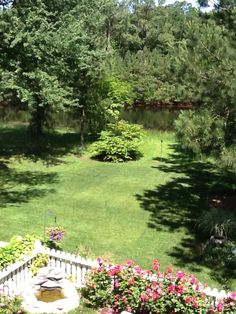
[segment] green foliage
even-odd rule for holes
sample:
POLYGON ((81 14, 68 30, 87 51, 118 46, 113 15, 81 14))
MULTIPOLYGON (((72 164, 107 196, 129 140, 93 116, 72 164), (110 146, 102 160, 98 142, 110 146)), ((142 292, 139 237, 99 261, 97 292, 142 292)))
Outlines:
POLYGON ((104 161, 119 162, 138 159, 141 155, 138 147, 143 134, 141 126, 133 124, 129 124, 124 121, 120 121, 109 125, 107 131, 102 131, 100 137, 99 141, 95 143, 91 146, 92 157, 94 157, 104 161))
POLYGON ((229 169, 232 169, 235 173, 236 171, 236 145, 232 145, 228 147, 223 149, 221 153, 221 165, 229 169))
POLYGON ((120 80, 115 77, 110 77, 105 80, 105 81, 103 85, 104 99, 102 102, 103 108, 104 106, 105 113, 108 117, 108 121, 110 117, 110 119, 117 120, 121 111, 123 108, 125 104, 132 104, 133 98, 132 86, 129 82, 125 82, 120 80))
POLYGON ((0 270, 19 260, 24 256, 30 254, 34 247, 35 241, 37 238, 33 236, 27 235, 24 237, 19 236, 17 237, 13 237, 9 243, 4 247, 0 248, 0 270))
POLYGON ((33 276, 35 276, 37 273, 39 269, 39 268, 46 267, 49 261, 49 256, 47 254, 43 253, 41 255, 41 253, 36 255, 34 260, 30 266, 30 270, 31 270, 33 276))
POLYGON ((136 265, 133 261, 129 261, 124 265, 113 265, 98 258, 99 266, 90 273, 87 279, 86 286, 82 291, 83 294, 95 308, 108 306, 116 312, 128 311, 136 314, 151 313, 178 313, 182 314, 186 313, 193 314, 203 313, 208 314, 214 313, 217 314, 222 312, 233 314, 236 306, 234 292, 229 292, 227 297, 221 300, 216 304, 212 304, 211 297, 207 296, 204 290, 204 286, 192 274, 187 275, 182 271, 177 271, 174 275, 172 267, 167 267, 164 273, 159 272, 160 263, 153 259, 153 269, 147 271, 136 265), (217 305, 220 303, 221 307, 217 305))
POLYGON ((179 138, 184 149, 188 149, 192 151, 197 154, 206 154, 212 152, 217 152, 223 148, 224 142, 224 124, 222 118, 216 115, 207 109, 203 109, 198 112, 194 111, 183 111, 179 116, 175 123, 178 138, 179 138))
POLYGON ((236 241, 227 241, 220 245, 215 243, 211 241, 207 241, 204 251, 203 259, 210 265, 216 269, 215 275, 215 279, 219 281, 223 285, 224 289, 228 289, 232 285, 232 281, 236 274, 236 241))
POLYGON ((0 313, 3 314, 25 314, 27 313, 23 310, 22 303, 22 299, 19 297, 14 297, 4 296, 0 295, 0 313))
POLYGON ((228 238, 230 236, 235 235, 236 227, 236 216, 232 213, 227 211, 220 208, 211 208, 210 210, 203 212, 199 219, 197 224, 199 229, 205 233, 206 233, 209 238, 211 235, 215 236, 228 238))

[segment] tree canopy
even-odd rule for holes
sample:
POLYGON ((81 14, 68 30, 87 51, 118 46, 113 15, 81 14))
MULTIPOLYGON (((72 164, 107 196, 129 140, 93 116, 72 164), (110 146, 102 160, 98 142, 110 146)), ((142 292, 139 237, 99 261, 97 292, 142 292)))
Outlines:
MULTIPOLYGON (((31 115, 30 125, 33 134, 41 135, 44 128, 49 126, 50 113, 62 110, 73 112, 80 126, 81 140, 83 146, 86 131, 98 132, 109 122, 114 122, 123 105, 137 101, 177 101, 192 103, 194 113, 183 113, 175 126, 185 131, 185 135, 197 139, 204 134, 208 139, 212 130, 210 120, 221 121, 216 125, 220 135, 216 140, 219 145, 208 146, 201 151, 201 145, 188 143, 188 149, 202 153, 217 154, 230 165, 235 156, 236 112, 236 47, 235 43, 236 17, 235 1, 217 1, 213 10, 208 13, 192 7, 185 2, 165 6, 160 0, 158 4, 153 0, 80 0, 26 0, 1 0, 0 5, 0 94, 12 93, 27 106, 31 115), (205 122, 199 127, 193 128, 202 118, 205 122), (191 127, 185 128, 186 122, 190 123, 191 127)), ((199 1, 200 6, 207 5, 206 1, 199 1)))

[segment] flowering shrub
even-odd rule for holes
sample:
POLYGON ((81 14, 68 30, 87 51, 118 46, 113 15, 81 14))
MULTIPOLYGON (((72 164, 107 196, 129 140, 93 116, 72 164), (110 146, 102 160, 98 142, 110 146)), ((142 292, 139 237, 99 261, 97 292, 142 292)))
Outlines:
POLYGON ((63 240, 66 232, 64 228, 62 227, 49 227, 51 228, 47 228, 47 235, 48 235, 50 240, 53 241, 59 241, 59 242, 63 240))
POLYGON ((18 297, 12 297, 0 296, 0 313, 3 314, 22 314, 26 313, 23 309, 21 305, 22 300, 18 297))
POLYGON ((208 297, 204 291, 206 287, 199 282, 192 274, 188 275, 181 271, 179 271, 174 274, 172 268, 168 267, 164 273, 159 272, 159 261, 153 260, 153 270, 144 270, 138 266, 132 261, 128 261, 125 265, 113 265, 98 258, 99 267, 92 270, 88 276, 86 286, 83 291, 83 295, 88 299, 93 306, 98 307, 103 307, 110 306, 116 314, 124 310, 138 314, 147 314, 151 313, 162 314, 172 314, 176 313, 185 314, 200 314, 236 313, 236 293, 232 292, 227 298, 219 300, 213 305, 212 299, 208 297))

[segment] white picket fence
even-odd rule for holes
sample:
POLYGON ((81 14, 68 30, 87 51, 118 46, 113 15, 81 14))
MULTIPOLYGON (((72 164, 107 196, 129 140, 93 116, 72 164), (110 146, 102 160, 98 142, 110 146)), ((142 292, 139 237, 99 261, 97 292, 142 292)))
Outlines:
MULTIPOLYGON (((74 281, 76 287, 79 288, 83 287, 85 284, 85 280, 86 274, 90 271, 92 267, 97 267, 97 261, 88 260, 72 254, 47 248, 37 243, 36 247, 31 256, 25 257, 23 261, 19 261, 8 267, 1 272, 0 273, 0 294, 3 293, 7 295, 15 295, 20 294, 32 278, 32 275, 29 267, 35 259, 36 255, 39 253, 46 253, 49 257, 48 267, 59 268, 69 277, 74 281)), ((204 291, 214 305, 218 299, 226 298, 229 295, 223 290, 219 291, 218 289, 208 287, 204 289, 204 291)))
POLYGON ((59 251, 52 249, 46 248, 40 245, 39 244, 33 252, 31 256, 24 257, 24 261, 19 261, 11 265, 2 271, 0 273, 0 294, 2 293, 8 295, 18 295, 23 291, 25 286, 29 283, 32 278, 32 274, 29 268, 32 263, 35 259, 36 255, 40 253, 46 253, 49 257, 48 267, 59 268, 74 282, 76 287, 79 288, 83 287, 85 284, 85 279, 86 275, 92 267, 97 265, 97 261, 88 260, 72 254, 59 251))

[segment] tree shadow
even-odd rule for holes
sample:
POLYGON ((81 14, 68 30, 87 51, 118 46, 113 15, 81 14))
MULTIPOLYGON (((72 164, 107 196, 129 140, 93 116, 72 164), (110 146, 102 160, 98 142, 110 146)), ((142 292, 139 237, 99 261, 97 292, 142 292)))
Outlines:
POLYGON ((0 128, 0 157, 6 159, 12 157, 26 157, 34 161, 41 160, 47 165, 54 165, 62 162, 59 158, 69 153, 80 154, 81 152, 79 145, 79 135, 76 133, 58 133, 60 132, 47 133, 42 137, 38 139, 32 138, 29 131, 27 127, 20 126, 22 127, 4 127, 0 128))
MULTIPOLYGON (((158 231, 163 230, 170 232, 176 232, 180 230, 185 230, 186 234, 179 245, 171 249, 169 253, 175 260, 176 266, 181 267, 187 265, 193 271, 200 270, 200 266, 206 266, 211 268, 212 276, 216 277, 216 273, 219 269, 211 267, 204 257, 203 250, 206 240, 205 236, 199 231, 196 224, 198 218, 204 210, 208 210, 210 197, 215 193, 235 193, 236 181, 234 176, 228 172, 217 170, 212 163, 208 162, 194 160, 193 158, 182 151, 178 145, 171 145, 172 153, 166 158, 154 158, 158 163, 154 168, 164 173, 173 174, 172 179, 166 183, 158 185, 155 189, 147 190, 141 195, 136 196, 143 209, 149 211, 151 214, 148 226, 158 231)), ((221 275, 217 279, 219 282, 221 276, 227 276, 228 269, 221 267, 221 275)), ((230 279, 236 275, 231 272, 230 279)))
POLYGON ((47 184, 52 184, 57 182, 57 173, 45 173, 37 171, 21 171, 17 172, 15 169, 5 168, 0 170, 0 180, 1 184, 0 189, 0 207, 5 207, 9 205, 28 202, 30 199, 42 197, 49 193, 55 192, 53 188, 47 189, 49 188, 42 187, 42 185, 47 184))

